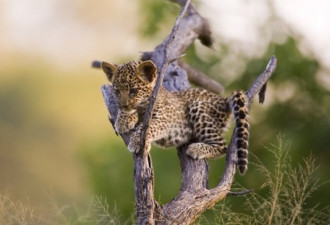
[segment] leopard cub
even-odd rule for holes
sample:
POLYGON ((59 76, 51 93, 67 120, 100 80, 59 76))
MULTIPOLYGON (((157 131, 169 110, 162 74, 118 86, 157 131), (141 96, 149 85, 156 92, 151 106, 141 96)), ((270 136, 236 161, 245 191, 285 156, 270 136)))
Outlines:
MULTIPOLYGON (((247 103, 247 97, 243 91, 235 92, 231 97, 225 98, 206 90, 193 88, 180 92, 169 92, 163 87, 161 87, 155 103, 154 108, 146 136, 146 141, 145 150, 149 153, 151 146, 151 142, 163 147, 177 147, 184 144, 190 143, 186 153, 194 159, 213 158, 223 155, 227 149, 225 141, 222 136, 223 131, 227 124, 230 114, 233 113, 235 120, 235 129, 237 129, 237 136, 236 140, 238 159, 237 163, 240 173, 245 173, 247 166, 247 162, 249 129, 247 103)), ((110 63, 102 62, 102 68, 113 87, 119 106, 119 111, 115 123, 115 128, 117 132, 124 133, 134 129, 135 131, 131 136, 128 148, 132 153, 137 153, 140 149, 140 137, 142 126, 139 118, 143 118, 141 115, 148 104, 149 98, 154 88, 157 76, 157 68, 152 61, 132 61, 118 66, 110 63)))

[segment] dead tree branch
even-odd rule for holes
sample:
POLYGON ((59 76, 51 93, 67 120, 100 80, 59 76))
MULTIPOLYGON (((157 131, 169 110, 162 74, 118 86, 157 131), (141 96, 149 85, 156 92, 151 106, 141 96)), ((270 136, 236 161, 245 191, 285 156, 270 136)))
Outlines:
MULTIPOLYGON (((237 150, 234 141, 237 134, 234 130, 227 152, 225 170, 221 180, 217 186, 212 189, 208 189, 208 167, 207 160, 195 160, 186 155, 187 146, 181 146, 178 150, 182 171, 182 181, 179 195, 170 202, 161 207, 154 197, 154 174, 150 155, 143 152, 143 148, 138 154, 133 154, 134 166, 135 199, 138 224, 190 224, 206 210, 211 207, 217 202, 229 195, 234 195, 230 190, 236 170, 237 158, 237 150)), ((194 41, 198 38, 208 46, 211 46, 212 42, 209 26, 206 20, 200 16, 188 0, 183 4, 183 1, 177 0, 178 4, 184 5, 171 33, 162 44, 156 47, 153 52, 144 52, 141 59, 151 59, 158 66, 158 80, 153 94, 150 99, 150 104, 145 114, 144 123, 144 130, 141 143, 144 143, 144 137, 152 111, 153 105, 161 85, 171 91, 181 91, 190 87, 187 77, 187 73, 185 69, 189 70, 186 65, 180 67, 177 61, 173 61, 173 59, 179 58, 194 41)), ((248 100, 248 108, 252 104, 254 96, 260 91, 275 70, 276 64, 276 58, 272 57, 269 62, 266 69, 256 80, 247 92, 248 100)), ((111 85, 103 85, 102 91, 110 116, 110 121, 115 121, 119 108, 111 85)), ((126 145, 129 143, 130 133, 121 135, 126 145)), ((97 63, 92 64, 97 67, 97 63)))
POLYGON ((235 192, 231 192, 226 196, 236 196, 245 195, 250 193, 254 191, 252 190, 245 190, 247 191, 235 192))
POLYGON ((189 81, 207 90, 211 91, 215 93, 219 93, 220 94, 223 90, 223 86, 214 80, 207 76, 201 72, 193 68, 193 67, 181 60, 179 62, 180 67, 187 71, 189 81))
POLYGON ((249 108, 253 101, 253 98, 257 93, 264 92, 266 87, 267 81, 273 73, 274 72, 276 67, 277 61, 275 56, 272 56, 264 72, 258 77, 250 88, 246 93, 248 97, 249 103, 249 108))

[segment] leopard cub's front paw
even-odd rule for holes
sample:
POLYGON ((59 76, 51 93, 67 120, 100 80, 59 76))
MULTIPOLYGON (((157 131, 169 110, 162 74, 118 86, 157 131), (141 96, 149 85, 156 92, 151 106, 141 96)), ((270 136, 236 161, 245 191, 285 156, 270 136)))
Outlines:
POLYGON ((140 149, 140 136, 138 135, 132 135, 130 139, 130 141, 128 147, 129 151, 132 153, 138 153, 140 149))
POLYGON ((127 123, 126 121, 122 122, 117 120, 115 123, 115 129, 117 133, 126 133, 133 129, 135 127, 135 123, 127 123))
MULTIPOLYGON (((141 146, 140 138, 140 133, 136 134, 134 134, 132 135, 129 143, 128 146, 129 151, 136 154, 140 152, 141 146)), ((151 145, 150 141, 147 140, 145 143, 143 152, 145 153, 149 153, 150 149, 151 149, 151 145)))
POLYGON ((131 130, 135 127, 138 122, 138 116, 136 113, 130 114, 126 114, 122 112, 120 112, 115 123, 115 128, 118 133, 125 133, 131 130))

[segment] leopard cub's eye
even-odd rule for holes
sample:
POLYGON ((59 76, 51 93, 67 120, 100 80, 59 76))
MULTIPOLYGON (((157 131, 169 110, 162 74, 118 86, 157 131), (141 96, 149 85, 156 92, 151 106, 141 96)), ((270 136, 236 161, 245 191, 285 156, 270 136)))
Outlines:
POLYGON ((131 96, 135 96, 138 92, 138 89, 134 88, 130 89, 130 94, 131 96))

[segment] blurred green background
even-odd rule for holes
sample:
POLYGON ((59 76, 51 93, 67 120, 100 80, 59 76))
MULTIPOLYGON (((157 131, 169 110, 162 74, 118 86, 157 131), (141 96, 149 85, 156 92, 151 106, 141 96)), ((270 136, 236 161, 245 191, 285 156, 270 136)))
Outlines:
MULTIPOLYGON (((115 135, 108 119, 100 88, 107 81, 101 71, 93 70, 90 65, 92 60, 99 59, 117 63, 139 58, 141 51, 150 51, 167 36, 179 11, 179 7, 171 2, 150 0, 128 1, 101 0, 97 1, 32 0, 28 1, 5 0, 0 3, 0 194, 10 193, 15 199, 31 204, 40 214, 55 201, 60 205, 70 204, 85 205, 94 195, 106 197, 111 209, 117 207, 124 222, 134 211, 134 204, 132 158, 120 138, 115 135)), ((320 166, 317 176, 323 181, 329 180, 330 165, 328 161, 330 157, 330 44, 329 14, 330 4, 326 1, 262 1, 210 1, 195 2, 200 13, 209 20, 215 41, 213 49, 207 49, 197 42, 189 49, 184 59, 192 65, 218 81, 226 88, 225 95, 236 89, 246 89, 264 69, 270 56, 274 54, 278 57, 278 68, 269 83, 265 105, 254 104, 251 114, 251 126, 250 151, 268 165, 272 167, 272 159, 264 147, 276 142, 276 136, 280 133, 292 141, 291 154, 294 161, 299 162, 306 156, 315 155, 320 166)), ((162 204, 169 201, 179 192, 181 175, 177 153, 173 150, 160 150, 154 147, 152 154, 155 170, 156 197, 162 204)), ((237 176, 237 181, 248 188, 259 191, 265 179, 251 166, 246 176, 237 176)), ((221 177, 225 159, 211 160, 210 186, 215 186, 221 177)), ((325 184, 314 195, 309 204, 330 205, 329 184, 325 184)))

